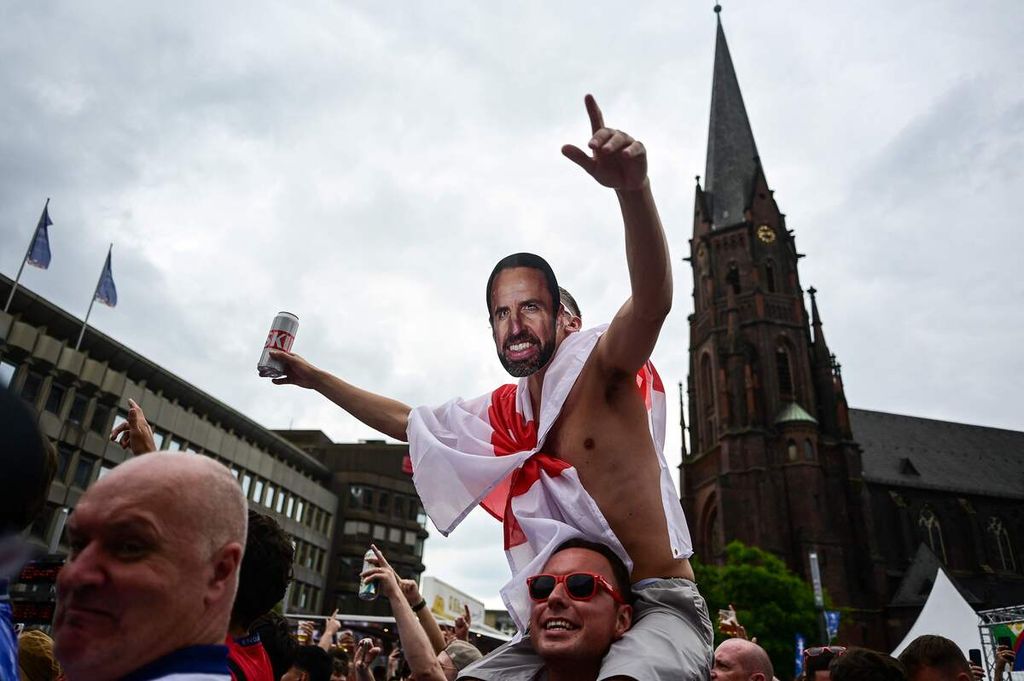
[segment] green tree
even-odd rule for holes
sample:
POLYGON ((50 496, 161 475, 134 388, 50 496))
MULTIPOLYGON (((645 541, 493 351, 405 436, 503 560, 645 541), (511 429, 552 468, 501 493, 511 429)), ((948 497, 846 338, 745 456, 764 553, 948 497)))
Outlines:
POLYGON ((734 604, 739 621, 746 629, 748 636, 757 638, 757 643, 765 649, 771 658, 777 677, 781 679, 792 678, 794 667, 795 634, 802 633, 810 646, 815 644, 819 629, 812 587, 790 571, 778 557, 768 552, 733 541, 726 548, 726 559, 723 565, 709 565, 694 561, 693 565, 699 590, 707 602, 708 610, 715 625, 716 645, 726 637, 717 630, 717 612, 734 604))

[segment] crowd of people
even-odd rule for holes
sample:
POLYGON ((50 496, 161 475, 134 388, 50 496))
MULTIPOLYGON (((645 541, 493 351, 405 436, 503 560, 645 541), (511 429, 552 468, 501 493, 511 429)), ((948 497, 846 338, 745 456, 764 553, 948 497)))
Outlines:
MULTIPOLYGON (((272 517, 251 510, 230 471, 209 457, 156 452, 152 429, 136 402, 110 437, 136 454, 87 488, 67 522, 68 558, 58 577, 52 640, 37 630, 14 636, 6 582, 25 558, 20 534, 41 509, 55 466, 52 448, 36 427, 33 413, 14 396, 2 394, 3 480, 0 498, 0 671, 3 681, 157 681, 453 681, 590 681, 612 679, 776 679, 770 657, 736 622, 721 622, 718 630, 729 637, 714 648, 714 628, 690 567, 691 540, 664 456, 665 394, 650 356, 673 303, 670 258, 648 179, 645 147, 628 134, 607 126, 594 98, 586 96, 591 135, 586 151, 567 144, 562 153, 602 185, 615 190, 624 224, 630 295, 609 324, 584 330, 580 307, 540 256, 519 252, 497 262, 485 290, 488 317, 499 361, 518 381, 476 398, 414 409, 397 400, 360 389, 289 352, 270 353, 285 369, 275 382, 316 390, 367 425, 410 445, 414 482, 428 515, 442 534, 449 534, 478 503, 502 521, 511 578, 501 592, 519 633, 486 656, 469 642, 467 617, 445 632, 433 618, 414 581, 401 578, 378 549, 362 577, 388 601, 397 627, 398 644, 356 636, 332 616, 318 633, 305 624, 298 631, 275 609, 289 585, 294 554, 290 539, 272 517)), ((932 635, 916 640, 896 659, 874 651, 832 646, 805 650, 802 679, 969 680, 977 674, 954 643, 932 635)), ((997 651, 997 679, 1013 659, 1012 650, 997 651)))

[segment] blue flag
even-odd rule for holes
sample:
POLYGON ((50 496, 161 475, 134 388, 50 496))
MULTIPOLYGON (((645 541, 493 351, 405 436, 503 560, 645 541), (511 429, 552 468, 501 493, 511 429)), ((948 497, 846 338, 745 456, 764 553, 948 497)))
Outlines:
POLYGON ((36 267, 43 269, 47 269, 51 260, 51 254, 49 244, 48 231, 47 227, 53 224, 48 215, 48 204, 49 198, 47 201, 36 228, 27 258, 27 263, 36 267))
POLYGON ((111 307, 117 306, 117 293, 111 270, 111 252, 108 250, 108 255, 95 292, 95 299, 111 307))
POLYGON ((802 634, 798 633, 795 636, 795 676, 799 677, 803 671, 803 666, 804 658, 803 654, 805 647, 805 638, 802 634))
POLYGON ((840 611, 825 610, 826 627, 830 643, 838 635, 840 620, 840 611))

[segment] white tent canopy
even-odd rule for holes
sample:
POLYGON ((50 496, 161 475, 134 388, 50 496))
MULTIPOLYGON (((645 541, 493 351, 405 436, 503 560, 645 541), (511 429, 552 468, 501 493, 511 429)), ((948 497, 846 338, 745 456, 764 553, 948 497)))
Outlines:
POLYGON ((941 568, 938 568, 932 589, 922 610, 914 624, 903 640, 892 653, 893 658, 897 656, 917 637, 927 634, 939 635, 954 641, 966 655, 970 648, 981 648, 978 615, 961 595, 941 568))

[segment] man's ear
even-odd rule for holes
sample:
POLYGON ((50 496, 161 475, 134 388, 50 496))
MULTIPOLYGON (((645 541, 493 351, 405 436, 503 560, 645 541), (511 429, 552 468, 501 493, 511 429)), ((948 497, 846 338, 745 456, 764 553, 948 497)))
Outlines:
POLYGON ((631 605, 619 605, 617 610, 614 634, 614 639, 618 640, 628 631, 632 623, 633 609, 631 605))
POLYGON ((218 600, 227 591, 235 591, 237 582, 237 576, 241 563, 244 550, 240 542, 229 542, 215 552, 211 559, 212 569, 211 577, 208 586, 208 601, 218 600))

